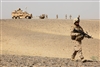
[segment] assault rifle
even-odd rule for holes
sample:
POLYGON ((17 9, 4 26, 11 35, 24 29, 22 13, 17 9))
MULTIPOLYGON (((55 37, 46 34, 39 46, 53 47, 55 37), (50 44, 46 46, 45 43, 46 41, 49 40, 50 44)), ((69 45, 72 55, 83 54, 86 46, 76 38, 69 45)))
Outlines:
POLYGON ((92 36, 88 35, 88 32, 84 33, 86 32, 80 30, 78 31, 74 29, 73 32, 77 33, 81 33, 79 34, 82 35, 87 38, 94 38, 92 36))

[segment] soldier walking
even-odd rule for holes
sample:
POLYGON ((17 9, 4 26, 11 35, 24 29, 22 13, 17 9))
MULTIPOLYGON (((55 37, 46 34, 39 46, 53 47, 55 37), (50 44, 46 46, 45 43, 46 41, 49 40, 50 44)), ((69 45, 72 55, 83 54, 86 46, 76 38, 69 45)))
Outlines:
POLYGON ((82 39, 83 41, 84 37, 91 38, 92 38, 92 37, 85 33, 84 32, 83 28, 79 25, 80 20, 80 16, 79 16, 73 20, 74 25, 72 26, 71 33, 71 39, 73 40, 75 44, 74 45, 74 51, 71 58, 73 61, 75 58, 75 57, 77 54, 78 53, 81 60, 83 61, 84 57, 82 52, 82 48, 81 43, 82 45, 82 39))
POLYGON ((65 16, 65 19, 67 19, 67 13, 65 16))

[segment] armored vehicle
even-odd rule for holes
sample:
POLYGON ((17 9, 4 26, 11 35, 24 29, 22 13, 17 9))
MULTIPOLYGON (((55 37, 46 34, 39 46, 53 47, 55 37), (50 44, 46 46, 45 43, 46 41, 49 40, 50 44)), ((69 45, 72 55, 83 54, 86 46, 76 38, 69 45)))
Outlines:
POLYGON ((44 19, 46 15, 44 14, 43 14, 39 16, 40 19, 44 19))
POLYGON ((23 18, 30 19, 32 18, 32 14, 30 14, 25 11, 21 10, 21 8, 19 8, 19 9, 14 11, 11 13, 12 17, 12 19, 19 19, 23 18))

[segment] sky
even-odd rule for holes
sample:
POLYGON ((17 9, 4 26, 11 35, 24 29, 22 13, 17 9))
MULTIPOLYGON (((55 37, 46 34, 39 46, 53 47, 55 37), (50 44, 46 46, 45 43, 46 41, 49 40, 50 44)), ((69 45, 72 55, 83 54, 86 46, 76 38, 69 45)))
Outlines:
POLYGON ((48 16, 48 18, 52 19, 56 18, 57 13, 59 18, 60 19, 65 19, 65 15, 67 14, 68 19, 71 14, 73 19, 74 18, 78 16, 79 14, 81 17, 81 19, 100 19, 100 12, 99 14, 100 10, 100 6, 99 3, 100 5, 100 0, 76 0, 78 1, 74 0, 1 0, 0 3, 0 8, 1 6, 0 11, 0 19, 11 19, 11 12, 18 9, 19 8, 20 8, 24 11, 27 11, 28 13, 32 13, 33 16, 38 16, 42 14, 47 14, 48 16))

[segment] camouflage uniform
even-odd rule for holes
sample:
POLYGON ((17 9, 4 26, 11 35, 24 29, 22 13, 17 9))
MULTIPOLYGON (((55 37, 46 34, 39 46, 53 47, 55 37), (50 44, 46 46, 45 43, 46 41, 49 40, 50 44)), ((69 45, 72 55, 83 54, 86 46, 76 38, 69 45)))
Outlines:
MULTIPOLYGON (((72 26, 71 34, 73 42, 75 43, 74 46, 74 51, 72 55, 72 59, 75 59, 76 54, 78 53, 81 60, 84 59, 82 52, 82 48, 81 43, 82 45, 82 41, 84 38, 85 37, 78 32, 74 32, 77 31, 83 31, 84 32, 81 26, 79 24, 78 26, 74 25, 75 26, 72 26)), ((77 22, 81 21, 78 19, 75 21, 74 22, 74 23, 77 22)))

